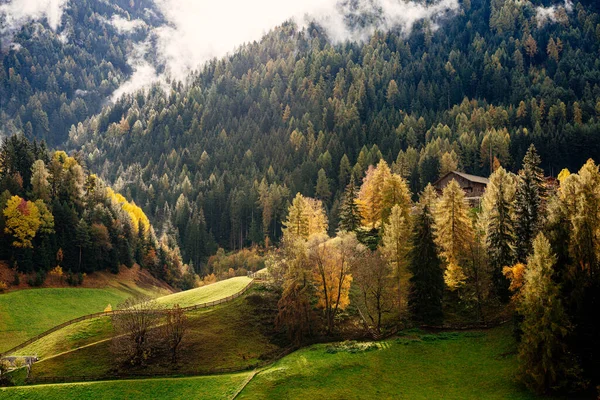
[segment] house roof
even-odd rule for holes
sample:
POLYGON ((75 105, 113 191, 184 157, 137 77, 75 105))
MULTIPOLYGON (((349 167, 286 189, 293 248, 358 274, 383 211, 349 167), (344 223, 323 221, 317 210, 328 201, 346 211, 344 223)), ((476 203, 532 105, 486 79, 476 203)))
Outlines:
POLYGON ((468 174, 457 171, 451 171, 446 174, 439 179, 434 183, 434 186, 448 176, 452 174, 455 174, 467 180, 472 182, 479 183, 487 185, 489 183, 489 179, 484 177, 468 174))

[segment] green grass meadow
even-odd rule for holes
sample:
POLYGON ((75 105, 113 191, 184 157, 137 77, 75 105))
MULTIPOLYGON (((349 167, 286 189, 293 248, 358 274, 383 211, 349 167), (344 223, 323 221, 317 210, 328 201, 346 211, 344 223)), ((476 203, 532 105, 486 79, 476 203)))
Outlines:
POLYGON ((515 344, 509 327, 504 326, 491 331, 435 335, 412 335, 402 338, 388 340, 367 346, 336 346, 321 344, 300 350, 284 358, 257 374, 241 393, 239 399, 425 399, 529 399, 536 398, 516 381, 517 362, 515 352, 515 344))
MULTIPOLYGON (((517 365, 514 340, 509 325, 487 331, 433 334, 411 331, 400 337, 379 342, 365 343, 350 342, 314 345, 295 352, 259 371, 239 394, 238 399, 472 399, 506 399, 525 400, 538 398, 516 381, 517 365)), ((167 399, 229 399, 250 375, 243 373, 183 379, 154 379, 143 381, 104 382, 7 388, 0 392, 0 399, 87 399, 124 398, 167 399)))
POLYGON ((111 304, 113 308, 132 295, 130 291, 115 288, 101 289, 71 288, 40 288, 11 292, 0 295, 0 352, 8 349, 59 324, 84 315, 103 311, 107 305, 111 304))
POLYGON ((218 400, 231 398, 247 379, 250 373, 200 377, 132 380, 94 382, 17 387, 0 389, 0 399, 27 400, 111 400, 118 399, 123 400, 136 399, 213 399, 218 400))
MULTIPOLYGON (((48 288, 21 290, 0 295, 0 352, 7 350, 16 345, 63 322, 85 315, 102 311, 110 304, 113 309, 128 298, 137 295, 148 295, 153 294, 141 289, 124 286, 121 288, 93 289, 81 288, 48 288)), ((199 288, 159 297, 157 301, 161 304, 169 307, 178 304, 182 307, 219 300, 235 294, 244 288, 252 279, 245 277, 236 277, 199 288)), ((107 322, 87 321, 71 326, 42 339, 42 343, 36 343, 21 351, 28 351, 32 354, 48 355, 47 349, 51 346, 50 342, 58 342, 64 338, 77 338, 78 332, 83 340, 80 344, 88 344, 85 339, 93 336, 94 329, 106 332, 107 322)), ((76 347, 63 347, 59 351, 65 351, 76 347)))
POLYGON ((251 282, 251 278, 245 277, 235 277, 233 278, 221 281, 205 286, 164 296, 157 299, 158 303, 163 305, 170 306, 177 304, 181 307, 186 307, 219 300, 235 294, 240 291, 251 282))

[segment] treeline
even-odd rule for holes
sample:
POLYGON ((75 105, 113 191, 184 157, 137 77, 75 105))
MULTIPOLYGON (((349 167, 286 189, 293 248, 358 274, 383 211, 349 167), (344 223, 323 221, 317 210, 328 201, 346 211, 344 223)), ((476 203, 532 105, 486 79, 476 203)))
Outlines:
POLYGON ((90 0, 82 0, 65 7, 63 20, 55 33, 44 21, 28 23, 15 33, 3 24, 3 35, 0 42, 0 129, 6 136, 22 131, 29 139, 36 138, 52 145, 61 145, 67 140, 70 127, 98 112, 112 94, 133 72, 127 61, 134 44, 144 39, 148 33, 148 28, 143 27, 131 34, 120 32, 109 21, 114 14, 126 19, 142 19, 149 25, 160 23, 159 19, 146 11, 155 7, 152 2, 120 0, 105 2, 90 0))
POLYGON ((595 388, 599 377, 597 309, 600 304, 600 210, 600 169, 591 159, 574 175, 563 169, 559 177, 560 187, 549 186, 544 179, 537 150, 531 145, 517 174, 510 173, 497 164, 478 208, 471 208, 461 187, 453 179, 439 194, 430 184, 419 194, 417 202, 412 202, 408 182, 382 161, 375 167, 371 166, 359 189, 352 181, 345 191, 339 228, 334 236, 327 235, 328 221, 322 201, 297 194, 287 212, 281 248, 268 259, 269 270, 282 288, 277 323, 299 344, 310 337, 342 332, 355 316, 375 334, 414 324, 439 325, 446 321, 453 323, 496 323, 514 312, 515 332, 519 340, 519 379, 538 392, 576 392, 595 388))
POLYGON ((529 145, 533 142, 544 159, 543 170, 555 176, 564 166, 575 170, 590 157, 599 157, 600 142, 597 137, 600 93, 597 59, 600 16, 584 2, 574 2, 570 11, 558 6, 553 20, 539 22, 533 3, 508 0, 463 2, 461 12, 434 31, 427 22, 418 23, 410 35, 376 32, 367 42, 332 45, 318 25, 301 30, 288 23, 267 35, 261 42, 247 45, 226 59, 210 61, 187 85, 174 82, 166 93, 156 86, 145 96, 138 94, 125 96, 103 112, 71 130, 70 145, 81 150, 94 170, 142 207, 154 222, 176 232, 184 260, 200 268, 219 246, 229 250, 281 240, 281 220, 294 193, 321 199, 326 209, 332 233, 337 225, 343 191, 352 176, 361 180, 369 166, 383 159, 396 167, 415 195, 445 172, 454 169, 488 176, 495 157, 510 171, 516 171, 529 145))
POLYGON ((15 282, 4 282, 10 284, 18 284, 19 272, 29 274, 31 285, 41 285, 49 271, 62 271, 70 284, 80 284, 84 274, 100 270, 109 270, 116 274, 122 264, 130 268, 136 262, 148 270, 156 277, 181 288, 195 287, 196 276, 189 267, 182 262, 178 249, 166 235, 158 241, 148 219, 140 208, 114 191, 95 175, 85 171, 83 162, 76 156, 69 156, 63 151, 48 152, 43 142, 29 142, 23 135, 15 135, 3 141, 0 153, 0 259, 9 260, 11 267, 15 269, 15 282))

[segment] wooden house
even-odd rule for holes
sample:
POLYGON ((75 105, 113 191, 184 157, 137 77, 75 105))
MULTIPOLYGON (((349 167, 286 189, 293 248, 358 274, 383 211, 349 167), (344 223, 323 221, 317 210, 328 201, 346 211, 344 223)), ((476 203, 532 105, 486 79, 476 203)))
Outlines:
POLYGON ((481 198, 487 186, 489 179, 487 178, 455 171, 451 171, 446 174, 437 180, 433 185, 439 194, 441 194, 443 190, 452 180, 456 180, 457 182, 465 192, 466 197, 470 204, 476 206, 481 198))

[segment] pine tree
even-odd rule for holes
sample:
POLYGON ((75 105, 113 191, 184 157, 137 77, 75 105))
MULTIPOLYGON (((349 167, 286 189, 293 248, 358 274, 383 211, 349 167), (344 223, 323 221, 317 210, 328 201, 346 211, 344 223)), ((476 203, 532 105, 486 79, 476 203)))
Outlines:
POLYGON ((339 227, 340 230, 349 232, 356 231, 360 226, 360 215, 356 199, 358 191, 353 178, 351 182, 347 185, 343 195, 339 216, 340 220, 339 227))
POLYGON ((485 232, 485 240, 488 251, 493 281, 496 293, 503 302, 507 302, 509 298, 509 283, 502 271, 504 267, 513 265, 514 255, 513 250, 515 242, 513 216, 513 205, 515 193, 514 177, 500 166, 491 176, 482 200, 482 206, 483 210, 481 216, 485 232))
POLYGON ((569 321, 561 300, 559 286, 553 281, 554 267, 556 260, 549 242, 541 232, 533 242, 533 254, 529 257, 519 298, 518 310, 524 317, 522 328, 523 332, 519 349, 519 354, 521 378, 529 387, 541 393, 554 389, 563 388, 577 381, 576 376, 578 368, 567 348, 566 339, 571 329, 569 321))
POLYGON ((473 237, 473 226, 468 214, 469 210, 465 198, 464 191, 456 181, 452 180, 444 189, 440 198, 435 207, 435 220, 436 242, 441 251, 441 254, 446 263, 446 269, 444 277, 446 283, 449 288, 455 289, 461 286, 466 278, 462 269, 468 249, 473 237))
POLYGON ((533 143, 529 148, 523 160, 523 168, 519 171, 515 201, 514 211, 515 217, 515 225, 514 229, 515 235, 518 239, 515 244, 516 260, 523 263, 532 250, 532 243, 540 228, 542 216, 542 199, 545 194, 543 171, 539 166, 542 163, 533 143))
POLYGON ((442 301, 444 289, 444 282, 443 271, 434 239, 433 218, 428 205, 424 204, 415 220, 413 231, 409 270, 412 274, 410 281, 412 286, 409 297, 409 307, 415 320, 429 324, 435 324, 441 322, 443 317, 442 306, 442 301))
POLYGON ((325 202, 329 200, 331 196, 331 192, 328 179, 325 171, 322 167, 318 172, 318 176, 317 181, 315 188, 315 193, 317 198, 325 202))

